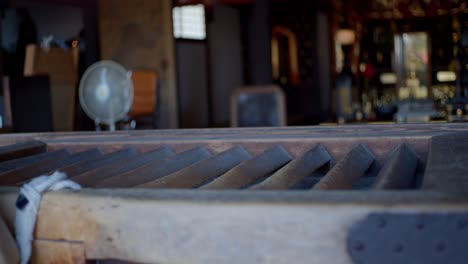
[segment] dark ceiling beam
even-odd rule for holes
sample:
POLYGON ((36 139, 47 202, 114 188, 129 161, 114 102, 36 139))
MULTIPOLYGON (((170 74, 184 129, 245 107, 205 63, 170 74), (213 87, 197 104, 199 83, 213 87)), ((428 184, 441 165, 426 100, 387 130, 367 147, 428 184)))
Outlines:
POLYGON ((48 5, 69 6, 73 7, 86 8, 96 6, 96 1, 98 0, 7 0, 8 6, 15 7, 24 7, 37 6, 48 5))
POLYGON ((177 6, 192 5, 203 4, 206 6, 212 6, 213 4, 228 5, 234 6, 243 5, 251 5, 255 3, 255 0, 174 0, 174 5, 177 6))

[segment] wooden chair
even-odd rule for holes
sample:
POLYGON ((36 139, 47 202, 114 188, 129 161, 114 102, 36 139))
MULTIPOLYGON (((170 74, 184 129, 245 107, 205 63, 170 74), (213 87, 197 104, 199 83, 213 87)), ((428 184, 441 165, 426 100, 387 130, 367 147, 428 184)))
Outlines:
POLYGON ((266 126, 285 126, 287 122, 286 121, 285 99, 283 91, 278 86, 273 85, 269 86, 252 86, 242 87, 234 91, 231 97, 231 127, 237 127, 266 126))
POLYGON ((130 111, 128 114, 129 119, 134 120, 137 127, 144 127, 153 128, 155 125, 156 102, 157 96, 157 76, 156 72, 148 71, 132 71, 132 78, 134 89, 134 94, 133 103, 130 111))

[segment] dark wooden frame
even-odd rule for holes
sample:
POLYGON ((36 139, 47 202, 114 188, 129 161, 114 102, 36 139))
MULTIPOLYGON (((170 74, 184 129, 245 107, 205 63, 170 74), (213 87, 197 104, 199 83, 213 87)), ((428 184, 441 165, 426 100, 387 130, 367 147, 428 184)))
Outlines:
MULTIPOLYGON (((113 259, 151 263, 290 263, 291 259, 299 263, 353 263, 346 252, 346 235, 351 224, 374 212, 409 213, 468 212, 468 185, 466 163, 468 159, 468 124, 422 124, 418 125, 387 125, 232 129, 139 131, 107 133, 62 133, 6 135, 0 137, 0 146, 35 138, 47 143, 49 150, 66 148, 76 151, 99 147, 106 151, 121 149, 125 146, 132 146, 142 151, 166 144, 178 152, 202 145, 217 153, 234 145, 241 145, 255 155, 274 144, 281 144, 294 155, 302 153, 308 145, 321 142, 335 158, 342 157, 350 147, 358 143, 366 144, 380 159, 398 143, 406 142, 419 154, 426 166, 426 179, 421 190, 383 191, 283 191, 239 190, 224 191, 206 190, 102 189, 85 189, 81 191, 48 193, 43 196, 33 243, 33 263, 83 263, 91 259, 113 259)), ((15 202, 18 192, 18 188, 0 187, 0 216, 12 231, 15 211, 15 202)))

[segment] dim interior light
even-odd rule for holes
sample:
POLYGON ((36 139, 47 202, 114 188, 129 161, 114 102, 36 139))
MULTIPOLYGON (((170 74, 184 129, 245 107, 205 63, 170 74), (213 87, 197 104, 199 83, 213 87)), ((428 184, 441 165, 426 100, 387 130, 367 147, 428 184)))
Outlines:
POLYGON ((395 73, 383 73, 380 75, 380 79, 381 83, 387 85, 396 84, 397 80, 397 77, 395 73))
POLYGON ((452 71, 438 71, 436 77, 437 75, 437 80, 440 82, 451 82, 456 81, 456 73, 452 71))
POLYGON ((336 42, 341 45, 350 45, 354 43, 356 38, 354 30, 348 29, 339 29, 336 33, 336 42))

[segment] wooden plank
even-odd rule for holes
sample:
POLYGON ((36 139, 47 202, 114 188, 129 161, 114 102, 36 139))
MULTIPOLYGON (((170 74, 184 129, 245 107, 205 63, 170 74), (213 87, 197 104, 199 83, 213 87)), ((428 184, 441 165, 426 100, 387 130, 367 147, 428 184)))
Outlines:
MULTIPOLYGON (((447 194, 435 192, 394 191, 361 193, 345 191, 331 192, 327 191, 305 192, 278 191, 264 192, 246 190, 242 191, 164 190, 143 189, 121 190, 88 190, 78 192, 58 192, 46 193, 42 200, 35 232, 35 239, 47 240, 82 241, 88 259, 117 259, 145 263, 158 263, 162 264, 177 263, 197 264, 214 263, 220 264, 249 263, 292 263, 335 263, 352 264, 346 251, 345 237, 351 224, 371 213, 391 212, 395 213, 422 212, 467 212, 468 200, 454 200, 447 194)), ((0 191, 0 210, 15 210, 14 202, 18 190, 0 191)), ((5 215, 11 215, 10 222, 14 217, 14 213, 5 215)))
POLYGON ((352 189, 354 185, 358 182, 359 178, 364 174, 374 161, 374 156, 372 152, 367 149, 367 147, 361 144, 359 144, 355 147, 337 164, 312 188, 315 190, 325 190, 348 189, 352 189))
POLYGON ((16 141, 34 138, 46 142, 51 149, 70 147, 75 151, 94 147, 98 144, 106 151, 110 152, 130 145, 138 148, 143 152, 164 144, 170 145, 178 153, 194 147, 205 146, 216 154, 237 145, 241 145, 249 152, 255 155, 262 152, 275 144, 282 144, 293 156, 299 156, 316 144, 322 144, 337 161, 346 155, 345 151, 358 143, 366 144, 375 155, 379 162, 384 159, 388 152, 405 139, 421 159, 421 163, 425 164, 431 137, 437 135, 459 130, 468 130, 468 124, 409 124, 407 125, 380 125, 358 126, 353 125, 339 126, 266 128, 231 129, 175 130, 140 131, 107 133, 104 135, 86 132, 44 134, 8 135, 0 137, 0 144, 5 144, 16 141))
POLYGON ((0 263, 4 264, 13 263, 19 263, 19 257, 17 248, 15 240, 13 236, 10 232, 8 228, 2 218, 1 216, 0 218, 0 242, 1 240, 0 247, 0 263))
POLYGON ((63 167, 78 163, 80 162, 93 160, 94 158, 98 157, 102 154, 100 150, 96 149, 92 149, 87 151, 65 156, 59 159, 48 160, 48 161, 36 163, 32 165, 0 175, 0 183, 7 184, 20 184, 35 177, 46 174, 50 174, 50 173, 63 167))
MULTIPOLYGON (((347 145, 349 141, 363 140, 372 142, 377 141, 389 144, 379 144, 378 148, 383 148, 383 152, 387 153, 394 147, 393 142, 404 138, 412 138, 408 143, 413 147, 420 144, 426 146, 432 136, 454 132, 468 130, 468 123, 439 123, 435 124, 403 124, 381 125, 370 125, 366 126, 360 125, 332 126, 258 128, 229 128, 207 129, 173 130, 152 130, 124 132, 119 131, 102 135, 94 132, 50 133, 14 134, 0 136, 0 144, 11 144, 11 142, 35 139, 46 142, 49 147, 60 148, 71 146, 89 147, 91 145, 112 146, 114 150, 126 144, 148 144, 159 145, 163 143, 179 142, 201 144, 207 142, 217 142, 221 140, 234 143, 246 138, 251 139, 244 144, 254 144, 265 141, 276 141, 297 142, 309 144, 323 143, 329 152, 333 154, 326 143, 338 140, 347 145)), ((367 146, 376 152, 372 145, 367 146)), ((296 156, 295 151, 290 152, 296 156)))
POLYGON ((99 261, 95 263, 100 264, 141 264, 139 263, 126 261, 116 260, 99 260, 99 261))
MULTIPOLYGON (((340 135, 350 135, 363 134, 366 136, 375 136, 380 134, 386 136, 400 134, 406 134, 412 136, 422 134, 432 136, 460 131, 464 131, 468 129, 468 124, 464 123, 427 123, 423 124, 395 124, 349 125, 342 126, 330 125, 323 126, 283 127, 257 127, 245 129, 246 128, 221 128, 199 129, 170 129, 148 130, 124 131, 117 131, 110 133, 105 133, 106 137, 111 136, 113 137, 118 136, 125 139, 130 134, 148 137, 149 135, 160 136, 164 135, 168 136, 173 135, 179 136, 188 135, 206 136, 221 135, 226 136, 238 134, 258 134, 277 135, 288 134, 293 135, 310 134, 314 136, 318 134, 335 136, 340 135)), ((38 137, 45 140, 53 138, 59 139, 65 137, 73 138, 79 136, 89 136, 98 137, 101 135, 94 132, 85 132, 69 132, 65 133, 61 132, 47 133, 17 134, 8 135, 9 137, 20 138, 24 140, 38 137)))
POLYGON ((31 264, 49 264, 53 263, 70 264, 86 264, 85 247, 82 243, 76 242, 62 241, 40 240, 34 240, 32 243, 32 249, 31 264))
POLYGON ((293 187, 313 172, 327 163, 331 161, 331 157, 324 147, 321 145, 317 145, 317 146, 308 151, 303 155, 295 159, 266 179, 258 184, 251 187, 251 189, 287 189, 293 187))
POLYGON ((468 196, 468 132, 460 132, 439 136, 435 136, 432 140, 425 173, 423 181, 422 188, 428 190, 435 190, 452 193, 456 193, 462 196, 468 196))
POLYGON ((49 156, 49 158, 18 169, 8 171, 0 174, 0 185, 10 185, 22 182, 34 176, 30 175, 40 176, 41 173, 36 174, 38 168, 43 167, 47 167, 52 166, 59 161, 64 159, 70 156, 69 150, 63 148, 58 154, 53 156, 54 157, 49 156))
POLYGON ((82 162, 62 168, 61 171, 67 173, 68 177, 72 178, 76 176, 99 167, 108 165, 114 163, 118 163, 130 158, 139 154, 139 151, 135 148, 124 148, 124 149, 111 153, 105 155, 95 159, 91 161, 82 162))
POLYGON ((115 162, 108 165, 100 167, 82 174, 73 177, 73 180, 86 187, 93 187, 98 185, 102 181, 110 177, 128 172, 135 169, 148 164, 148 163, 163 159, 175 154, 169 147, 162 147, 152 151, 134 156, 128 159, 124 162, 115 162))
POLYGON ((133 131, 129 133, 116 132, 103 135, 94 133, 46 134, 39 134, 36 138, 46 141, 51 149, 55 149, 69 146, 75 150, 93 147, 98 144, 106 151, 114 151, 125 145, 131 145, 138 148, 143 152, 163 144, 169 145, 178 153, 196 147, 205 146, 215 153, 224 151, 236 145, 241 145, 249 152, 256 155, 276 144, 280 144, 294 156, 299 156, 316 144, 322 144, 337 161, 345 156, 347 150, 354 146, 357 142, 365 144, 375 155, 377 160, 383 160, 388 152, 392 150, 394 146, 402 142, 402 138, 411 138, 408 142, 421 158, 423 164, 427 154, 430 141, 430 136, 436 133, 442 134, 457 129, 463 129, 463 126, 437 126, 441 130, 428 129, 425 125, 415 126, 411 125, 408 129, 406 126, 365 126, 361 127, 355 126, 331 127, 292 128, 258 129, 217 129, 181 131, 173 130, 147 131, 133 131))
POLYGON ((411 148, 404 143, 403 143, 398 146, 389 155, 389 157, 382 168, 377 176, 375 181, 372 186, 372 189, 405 189, 410 188, 414 181, 416 170, 418 163, 418 157, 411 148))
POLYGON ((280 145, 276 145, 257 156, 240 164, 219 177, 215 179, 211 182, 201 187, 203 189, 233 189, 245 187, 253 183, 266 177, 293 159, 288 152, 280 145))
POLYGON ((32 164, 46 160, 51 159, 56 159, 60 158, 65 150, 61 149, 62 150, 58 150, 49 152, 45 152, 40 154, 29 156, 23 158, 12 160, 7 161, 0 163, 0 173, 2 173, 13 170, 19 169, 32 164))
POLYGON ((24 157, 41 153, 47 151, 47 145, 43 142, 35 140, 30 140, 32 141, 20 142, 13 145, 4 146, 0 147, 0 162, 16 159, 24 157))
POLYGON ((156 161, 151 163, 146 166, 118 175, 109 178, 95 185, 95 187, 104 188, 131 187, 144 187, 143 184, 163 177, 208 158, 213 155, 205 148, 195 148, 165 159, 156 161))
POLYGON ((141 185, 140 187, 155 188, 193 188, 224 173, 240 163, 252 157, 245 149, 239 146, 230 149, 204 161, 202 161, 191 166, 156 180, 141 185))
MULTIPOLYGON (((402 142, 402 137, 389 137, 384 139, 377 137, 372 138, 362 137, 330 138, 311 137, 307 138, 283 135, 279 138, 264 136, 263 138, 257 137, 251 138, 247 134, 244 138, 240 132, 237 139, 225 139, 222 135, 212 136, 208 139, 194 135, 188 139, 184 136, 183 138, 174 137, 169 139, 153 137, 149 138, 136 134, 129 138, 118 138, 124 141, 119 141, 112 137, 106 137, 89 139, 85 137, 79 142, 74 142, 62 143, 58 145, 48 142, 49 146, 53 145, 53 149, 62 148, 67 146, 75 150, 81 150, 96 146, 97 144, 106 151, 114 151, 123 145, 130 145, 137 148, 143 152, 153 149, 161 145, 169 145, 177 153, 185 151, 192 148, 203 146, 207 148, 214 153, 219 153, 229 149, 237 145, 244 147, 250 154, 257 155, 261 153, 275 145, 280 144, 293 156, 297 157, 309 150, 313 146, 321 143, 335 160, 339 160, 345 156, 347 151, 359 143, 365 144, 376 155, 376 160, 380 162, 384 160, 387 154, 397 145, 402 142)), ((419 137, 412 138, 408 142, 421 158, 422 165, 425 163, 431 138, 419 137)))

